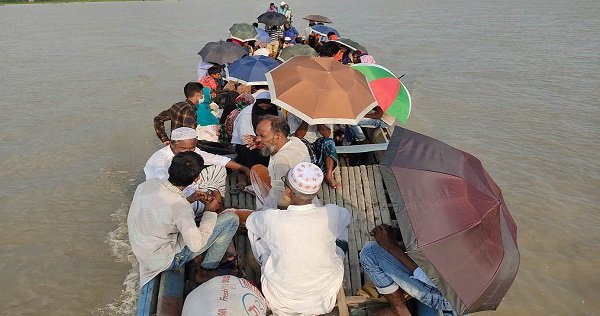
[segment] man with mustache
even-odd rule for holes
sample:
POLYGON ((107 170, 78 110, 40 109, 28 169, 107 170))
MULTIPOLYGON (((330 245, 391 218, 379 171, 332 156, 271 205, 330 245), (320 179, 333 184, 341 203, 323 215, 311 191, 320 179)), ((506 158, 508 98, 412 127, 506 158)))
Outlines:
POLYGON ((256 129, 256 136, 245 135, 244 139, 249 149, 258 148, 262 155, 270 157, 268 167, 268 169, 261 165, 256 165, 252 168, 250 173, 252 184, 257 200, 257 210, 276 208, 283 194, 284 188, 282 179, 292 167, 302 162, 311 162, 307 148, 301 140, 295 137, 290 137, 290 128, 286 121, 281 117, 272 115, 265 115, 261 119, 256 129))

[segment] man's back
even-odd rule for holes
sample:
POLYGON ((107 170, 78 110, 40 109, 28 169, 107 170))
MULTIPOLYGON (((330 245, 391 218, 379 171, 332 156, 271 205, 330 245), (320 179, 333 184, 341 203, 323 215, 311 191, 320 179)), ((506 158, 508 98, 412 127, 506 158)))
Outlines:
POLYGON ((282 312, 292 312, 314 314, 321 314, 330 311, 335 304, 335 297, 343 278, 343 251, 336 247, 336 240, 347 240, 350 215, 346 209, 333 205, 318 207, 311 204, 300 206, 291 205, 287 210, 270 210, 252 213, 246 224, 255 255, 261 263, 263 292, 273 308, 282 312))
POLYGON ((194 251, 203 246, 214 227, 216 220, 216 214, 211 214, 207 217, 203 217, 199 229, 195 225, 193 212, 191 207, 180 190, 166 181, 155 178, 151 178, 138 186, 131 204, 127 220, 130 245, 140 265, 140 285, 144 284, 162 271, 169 267, 175 254, 180 252, 186 244, 194 251))

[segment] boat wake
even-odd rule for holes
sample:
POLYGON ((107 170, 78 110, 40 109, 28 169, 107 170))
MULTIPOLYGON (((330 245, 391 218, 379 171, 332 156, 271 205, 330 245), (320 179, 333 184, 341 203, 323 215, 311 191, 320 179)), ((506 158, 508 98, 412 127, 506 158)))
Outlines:
POLYGON ((103 307, 98 308, 92 311, 92 315, 135 315, 139 288, 138 284, 139 280, 139 275, 138 264, 132 251, 128 241, 127 220, 127 216, 129 205, 122 205, 116 212, 112 214, 113 220, 118 223, 118 227, 113 231, 108 233, 106 241, 115 257, 117 262, 128 262, 132 265, 123 282, 121 294, 111 303, 103 307))

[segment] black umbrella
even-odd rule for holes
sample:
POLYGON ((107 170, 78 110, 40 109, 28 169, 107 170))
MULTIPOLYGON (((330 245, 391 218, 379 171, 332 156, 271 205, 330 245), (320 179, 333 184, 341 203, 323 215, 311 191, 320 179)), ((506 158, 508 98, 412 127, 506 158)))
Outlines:
POLYGON ((274 12, 266 12, 257 17, 259 23, 262 23, 268 26, 277 25, 275 26, 280 26, 288 22, 286 16, 282 14, 274 12))
POLYGON ((222 65, 233 62, 248 54, 248 52, 244 48, 237 44, 220 40, 219 42, 210 42, 205 45, 198 53, 202 58, 204 62, 209 62, 218 64, 222 65))

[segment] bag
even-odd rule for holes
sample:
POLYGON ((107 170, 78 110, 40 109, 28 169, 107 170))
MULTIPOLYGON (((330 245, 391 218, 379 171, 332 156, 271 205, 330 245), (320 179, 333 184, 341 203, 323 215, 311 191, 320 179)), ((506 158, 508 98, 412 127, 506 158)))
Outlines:
POLYGON ((200 140, 204 140, 214 142, 218 142, 220 129, 219 125, 210 125, 202 126, 198 125, 196 128, 197 133, 199 141, 200 140))
POLYGON ((197 287, 186 297, 181 316, 265 316, 267 309, 267 302, 258 289, 248 281, 242 278, 239 278, 229 275, 214 278, 197 287))

